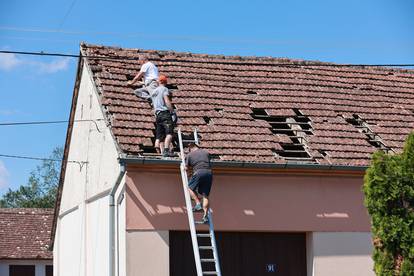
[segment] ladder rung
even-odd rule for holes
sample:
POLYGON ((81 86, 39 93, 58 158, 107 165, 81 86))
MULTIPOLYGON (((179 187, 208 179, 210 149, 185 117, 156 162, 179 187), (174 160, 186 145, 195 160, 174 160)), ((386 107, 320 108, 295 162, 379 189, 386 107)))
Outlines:
POLYGON ((203 225, 209 225, 209 223, 205 223, 202 221, 196 221, 193 223, 203 225))
POLYGON ((211 246, 199 246, 199 249, 202 250, 211 250, 214 248, 211 246))
POLYGON ((215 271, 207 271, 202 273, 204 274, 202 275, 217 275, 219 274, 215 271))
POLYGON ((197 237, 210 237, 210 234, 197 234, 197 237))
POLYGON ((201 259, 201 262, 215 262, 215 259, 201 259))
POLYGON ((195 144, 196 140, 183 140, 181 141, 185 143, 194 142, 195 144))

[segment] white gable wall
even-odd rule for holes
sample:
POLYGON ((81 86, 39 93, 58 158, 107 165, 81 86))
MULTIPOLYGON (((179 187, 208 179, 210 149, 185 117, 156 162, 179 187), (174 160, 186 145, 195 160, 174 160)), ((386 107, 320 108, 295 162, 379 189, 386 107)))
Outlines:
POLYGON ((55 261, 55 275, 59 276, 66 275, 108 275, 109 261, 109 193, 118 178, 120 171, 117 148, 110 130, 106 125, 99 101, 95 86, 91 78, 91 74, 86 65, 83 65, 72 133, 64 182, 55 239, 54 255, 55 261), (76 161, 87 162, 82 165, 69 161, 76 161), (95 120, 95 122, 89 121, 78 122, 81 120, 95 120))

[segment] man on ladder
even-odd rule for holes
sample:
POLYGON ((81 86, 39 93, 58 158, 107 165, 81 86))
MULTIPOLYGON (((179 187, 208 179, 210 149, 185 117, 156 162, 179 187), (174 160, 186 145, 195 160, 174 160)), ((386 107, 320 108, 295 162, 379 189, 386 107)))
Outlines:
POLYGON ((190 143, 189 145, 190 151, 186 158, 186 169, 192 168, 192 176, 189 182, 188 186, 188 190, 191 197, 195 202, 195 205, 192 211, 197 212, 202 210, 204 211, 204 215, 202 219, 202 223, 208 224, 209 199, 208 199, 211 189, 213 176, 212 175, 209 153, 205 150, 200 148, 196 143, 190 143), (202 198, 202 204, 200 201, 199 196, 203 197, 202 198))
POLYGON ((198 147, 198 135, 196 130, 194 130, 194 140, 183 140, 181 129, 178 129, 178 138, 180 150, 181 162, 180 169, 188 218, 191 237, 196 268, 197 276, 212 275, 221 276, 221 271, 218 252, 215 237, 212 215, 209 209, 208 197, 210 192, 212 181, 212 177, 209 152, 198 147), (194 212, 204 210, 204 215, 202 221, 194 221, 194 212), (208 233, 200 232, 196 229, 199 224, 208 224, 208 233), (185 157, 183 143, 184 142, 190 143, 190 153, 185 157), (187 171, 190 166, 193 170, 193 174, 189 184, 187 175, 187 171), (203 198, 203 204, 202 206, 198 196, 200 193, 203 198), (191 196, 196 203, 194 208, 191 203, 191 196), (203 253, 201 258, 200 252, 204 252, 203 253), (200 241, 203 245, 199 245, 200 241), (214 269, 212 266, 214 263, 214 269))

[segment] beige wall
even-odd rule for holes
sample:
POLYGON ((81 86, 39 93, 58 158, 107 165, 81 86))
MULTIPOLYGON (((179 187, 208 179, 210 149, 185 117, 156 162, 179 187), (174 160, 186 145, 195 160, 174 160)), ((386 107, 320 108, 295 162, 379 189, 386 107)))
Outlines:
MULTIPOLYGON (((223 171, 216 171, 211 196, 212 207, 214 214, 215 226, 217 230, 242 231, 341 231, 348 232, 355 231, 366 232, 370 231, 369 219, 363 203, 363 196, 361 191, 362 177, 348 176, 305 175, 282 173, 268 174, 262 173, 240 174, 223 171)), ((188 229, 188 222, 185 214, 184 199, 178 168, 173 171, 167 171, 138 167, 128 168, 127 181, 127 230, 149 230, 188 229)))
POLYGON ((127 258, 126 260, 127 276, 169 276, 169 236, 168 231, 128 231, 126 237, 126 242, 127 258))
POLYGON ((313 274, 307 274, 310 276, 333 276, 375 276, 373 269, 373 262, 371 256, 372 251, 371 234, 362 232, 350 232, 346 233, 332 232, 323 233, 319 232, 312 234, 313 268, 313 274))
POLYGON ((60 214, 78 205, 83 201, 91 198, 109 189, 114 184, 119 173, 118 155, 114 140, 110 131, 103 120, 103 115, 94 86, 86 66, 83 66, 78 98, 75 114, 75 120, 96 120, 96 126, 94 122, 74 122, 68 157, 68 160, 89 162, 81 167, 76 163, 68 163, 66 170, 60 209, 60 214))
POLYGON ((68 160, 77 161, 84 161, 88 163, 81 166, 77 163, 69 162, 66 169, 55 239, 54 254, 55 264, 54 268, 55 276, 70 275, 107 275, 109 267, 109 252, 108 221, 109 213, 108 209, 109 203, 108 195, 118 176, 120 169, 116 145, 110 130, 102 119, 104 118, 99 102, 99 97, 88 69, 85 65, 82 70, 79 92, 74 119, 79 120, 97 120, 93 121, 74 122, 69 151, 68 160))

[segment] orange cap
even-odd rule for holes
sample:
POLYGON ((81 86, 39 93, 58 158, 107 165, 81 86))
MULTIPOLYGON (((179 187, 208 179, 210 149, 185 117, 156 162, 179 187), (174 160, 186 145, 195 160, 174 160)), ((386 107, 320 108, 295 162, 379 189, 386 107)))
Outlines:
POLYGON ((163 84, 166 84, 168 81, 167 77, 164 75, 160 75, 159 78, 159 82, 163 84))

